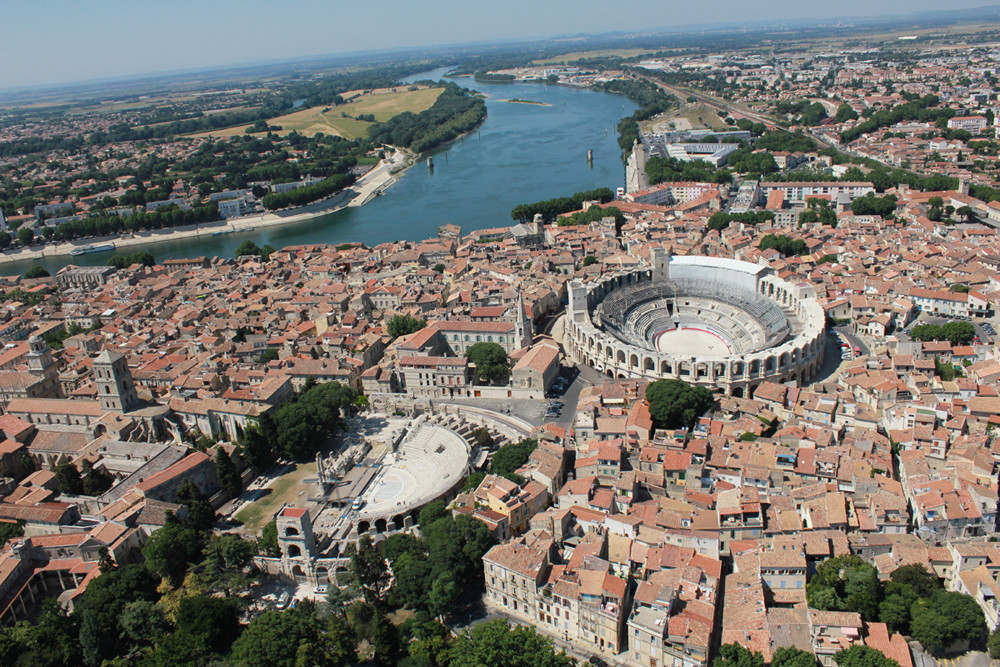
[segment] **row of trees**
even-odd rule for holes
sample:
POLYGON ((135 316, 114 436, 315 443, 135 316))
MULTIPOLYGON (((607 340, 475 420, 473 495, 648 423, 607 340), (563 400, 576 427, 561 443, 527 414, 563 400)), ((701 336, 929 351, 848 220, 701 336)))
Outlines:
POLYGON ((608 188, 604 187, 588 191, 578 192, 570 196, 556 198, 515 206, 511 212, 511 218, 523 223, 533 221, 535 214, 541 214, 546 222, 552 222, 561 214, 579 210, 585 201, 598 201, 603 204, 614 200, 614 193, 608 188))
POLYGON ((960 321, 950 321, 943 325, 931 324, 921 324, 913 326, 909 334, 914 340, 925 341, 948 341, 955 345, 965 345, 972 341, 976 334, 974 326, 970 322, 960 321))
POLYGON ((732 174, 727 168, 717 169, 707 162, 702 160, 695 160, 686 162, 670 157, 653 157, 648 158, 646 165, 646 172, 651 185, 667 182, 696 181, 725 184, 732 182, 732 174))
POLYGON ((352 174, 334 174, 315 184, 298 188, 282 193, 269 193, 263 197, 262 202, 265 209, 272 210, 301 206, 327 198, 354 183, 357 178, 352 174))
POLYGON ((623 94, 639 106, 631 115, 620 120, 617 127, 619 134, 618 143, 623 152, 630 151, 634 143, 640 138, 639 123, 678 105, 678 101, 674 96, 667 94, 653 84, 641 79, 616 79, 595 85, 597 89, 623 94))
POLYGON ((156 262, 155 258, 151 253, 144 251, 122 255, 117 254, 108 259, 106 265, 114 267, 118 269, 123 269, 136 264, 140 264, 147 267, 155 266, 156 262))
POLYGON ((56 227, 54 237, 56 241, 64 241, 84 237, 105 236, 145 230, 169 228, 219 220, 218 206, 215 202, 182 210, 174 204, 151 212, 141 211, 123 217, 116 214, 102 214, 90 216, 82 219, 63 222, 56 227))
POLYGON ((579 211, 567 217, 560 218, 558 222, 558 226, 569 226, 584 225, 599 221, 607 217, 613 218, 618 226, 624 223, 625 218, 620 209, 614 206, 604 207, 594 205, 585 211, 579 211))

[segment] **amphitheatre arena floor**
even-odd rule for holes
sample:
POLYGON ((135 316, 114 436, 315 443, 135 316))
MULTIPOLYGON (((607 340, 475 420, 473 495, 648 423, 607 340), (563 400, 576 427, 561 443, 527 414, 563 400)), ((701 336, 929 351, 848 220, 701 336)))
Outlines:
POLYGON ((727 343, 719 336, 711 332, 696 328, 687 327, 668 330, 658 335, 655 340, 655 345, 658 351, 665 353, 682 354, 689 354, 693 356, 728 355, 732 352, 727 343))

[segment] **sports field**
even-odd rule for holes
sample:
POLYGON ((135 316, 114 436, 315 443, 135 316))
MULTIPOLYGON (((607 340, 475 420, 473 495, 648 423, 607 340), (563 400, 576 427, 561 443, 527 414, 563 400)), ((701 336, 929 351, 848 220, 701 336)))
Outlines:
MULTIPOLYGON (((347 103, 334 107, 310 107, 282 116, 269 119, 268 124, 282 128, 278 134, 283 135, 295 131, 311 137, 317 133, 336 135, 351 139, 365 136, 373 122, 358 120, 357 116, 370 113, 379 123, 407 111, 418 113, 431 107, 442 92, 443 88, 421 88, 416 90, 382 89, 354 97, 347 103)), ((192 135, 222 137, 244 135, 248 124, 192 135)))

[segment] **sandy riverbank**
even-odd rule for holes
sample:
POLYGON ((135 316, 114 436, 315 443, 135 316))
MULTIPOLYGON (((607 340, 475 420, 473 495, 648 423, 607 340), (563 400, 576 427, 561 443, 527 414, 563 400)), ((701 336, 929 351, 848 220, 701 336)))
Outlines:
POLYGON ((261 228, 303 222, 341 210, 347 207, 362 206, 397 180, 415 161, 415 155, 397 149, 393 156, 380 162, 348 188, 325 200, 297 208, 194 225, 138 232, 129 236, 112 236, 17 249, 0 253, 0 264, 60 256, 71 256, 72 251, 83 246, 113 242, 116 252, 136 247, 188 238, 208 237, 222 233, 247 233, 261 228))

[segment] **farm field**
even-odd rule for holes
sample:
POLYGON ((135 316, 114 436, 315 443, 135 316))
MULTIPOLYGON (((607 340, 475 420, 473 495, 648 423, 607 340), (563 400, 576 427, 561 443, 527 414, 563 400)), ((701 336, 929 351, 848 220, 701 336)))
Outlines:
POLYGON ((578 59, 619 56, 625 58, 653 53, 656 52, 646 49, 605 49, 590 51, 574 52, 539 60, 532 61, 534 65, 564 64, 578 59))
MULTIPOLYGON (((269 119, 268 124, 283 128, 276 134, 285 135, 295 131, 310 137, 318 133, 335 135, 350 139, 366 136, 368 130, 374 123, 356 119, 360 114, 372 114, 377 122, 384 122, 403 112, 418 113, 432 107, 443 88, 422 88, 417 90, 403 90, 383 89, 351 98, 349 102, 336 107, 312 107, 301 109, 290 114, 269 119)), ((191 135, 198 137, 226 137, 244 135, 248 124, 191 135)))

